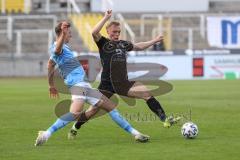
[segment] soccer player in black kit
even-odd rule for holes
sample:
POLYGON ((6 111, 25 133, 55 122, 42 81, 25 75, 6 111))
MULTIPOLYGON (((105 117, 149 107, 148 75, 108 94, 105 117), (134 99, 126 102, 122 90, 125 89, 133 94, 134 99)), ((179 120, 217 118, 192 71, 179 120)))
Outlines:
MULTIPOLYGON (((110 21, 106 27, 108 38, 104 37, 99 33, 105 24, 110 18, 112 14, 112 9, 105 12, 104 18, 97 23, 92 32, 93 38, 98 47, 100 55, 102 67, 103 67, 100 84, 98 88, 106 97, 110 98, 114 94, 135 98, 142 99, 146 101, 147 105, 153 113, 157 115, 163 123, 163 127, 170 127, 178 121, 180 120, 180 117, 167 117, 162 107, 158 101, 152 96, 147 87, 140 82, 132 81, 128 81, 127 70, 127 52, 133 50, 138 51, 143 50, 155 44, 163 41, 163 36, 160 35, 153 39, 149 41, 137 43, 133 43, 128 41, 123 40, 119 40, 120 33, 121 31, 120 27, 120 23, 116 21, 110 21)), ((75 123, 69 133, 73 136, 77 136, 77 130, 88 120, 83 114, 81 118, 75 123)), ((98 112, 98 109, 95 109, 94 112, 98 112)))

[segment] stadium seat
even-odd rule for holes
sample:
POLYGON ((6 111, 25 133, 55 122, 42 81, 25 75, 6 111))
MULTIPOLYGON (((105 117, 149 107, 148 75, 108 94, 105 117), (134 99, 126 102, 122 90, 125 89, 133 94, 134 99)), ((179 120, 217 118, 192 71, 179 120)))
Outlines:
MULTIPOLYGON (((70 18, 74 26, 77 30, 79 34, 83 40, 84 43, 91 52, 97 52, 98 50, 96 45, 92 38, 91 33, 92 28, 93 28, 103 16, 101 14, 95 13, 87 13, 83 14, 74 14, 70 15, 70 18)), ((107 34, 105 29, 103 29, 101 33, 102 35, 106 36, 107 34)))
MULTIPOLYGON (((19 0, 15 1, 11 0, 5 0, 5 7, 6 13, 23 13, 24 11, 24 0, 19 0)), ((1 5, 3 4, 0 4, 0 10, 2 9, 1 5)))

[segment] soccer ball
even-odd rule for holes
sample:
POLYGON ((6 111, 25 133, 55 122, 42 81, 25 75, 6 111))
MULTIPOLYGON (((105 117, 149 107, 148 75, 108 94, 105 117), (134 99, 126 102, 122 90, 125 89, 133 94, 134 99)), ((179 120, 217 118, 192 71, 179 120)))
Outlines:
POLYGON ((197 137, 198 133, 198 129, 197 125, 192 122, 188 122, 184 124, 183 125, 181 129, 181 132, 183 136, 187 139, 192 139, 197 137))

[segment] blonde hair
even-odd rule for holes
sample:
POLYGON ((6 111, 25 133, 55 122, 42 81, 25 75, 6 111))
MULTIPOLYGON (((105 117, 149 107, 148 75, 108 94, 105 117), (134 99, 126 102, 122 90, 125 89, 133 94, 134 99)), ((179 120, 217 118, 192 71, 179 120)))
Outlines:
POLYGON ((106 29, 107 29, 113 25, 118 26, 120 26, 120 23, 117 21, 111 21, 106 25, 106 29))

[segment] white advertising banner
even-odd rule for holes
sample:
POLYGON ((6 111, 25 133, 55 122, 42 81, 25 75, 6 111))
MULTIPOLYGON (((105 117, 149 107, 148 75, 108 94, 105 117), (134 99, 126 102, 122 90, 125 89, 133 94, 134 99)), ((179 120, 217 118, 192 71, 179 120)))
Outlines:
POLYGON ((240 16, 235 16, 237 17, 207 17, 207 33, 208 41, 209 45, 213 47, 226 48, 240 48, 240 16))
MULTIPOLYGON (((140 56, 138 57, 128 57, 128 63, 154 63, 161 64, 167 67, 168 69, 167 73, 162 77, 159 79, 177 80, 188 79, 192 79, 192 57, 190 56, 140 56)), ((128 76, 129 76, 130 80, 132 78, 135 78, 142 75, 143 74, 147 72, 141 71, 139 71, 137 72, 130 72, 128 76)))
POLYGON ((239 76, 240 74, 240 55, 229 55, 223 56, 225 55, 219 56, 214 55, 204 56, 204 71, 205 75, 204 78, 207 79, 221 79, 228 78, 228 76, 233 76, 237 78, 240 78, 239 76))
MULTIPOLYGON (((165 66, 169 69, 168 70, 164 76, 160 77, 159 78, 159 79, 168 80, 182 80, 205 79, 239 79, 240 77, 240 54, 236 54, 238 55, 212 55, 190 56, 185 55, 181 56, 146 56, 132 57, 128 57, 128 63, 140 63, 141 66, 143 62, 144 63, 151 63, 160 64, 165 66), (194 67, 193 62, 195 58, 199 58, 203 60, 203 73, 202 75, 194 76, 194 67)), ((129 71, 128 75, 130 79, 132 78, 136 78, 143 75, 147 73, 147 70, 140 70, 135 72, 131 72, 130 68, 129 71)), ((200 67, 195 71, 199 71, 200 67)))

